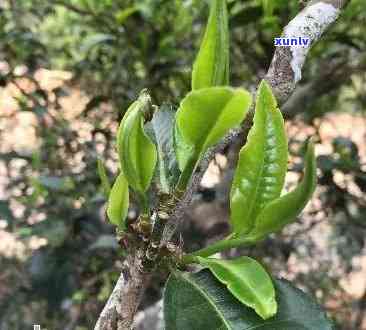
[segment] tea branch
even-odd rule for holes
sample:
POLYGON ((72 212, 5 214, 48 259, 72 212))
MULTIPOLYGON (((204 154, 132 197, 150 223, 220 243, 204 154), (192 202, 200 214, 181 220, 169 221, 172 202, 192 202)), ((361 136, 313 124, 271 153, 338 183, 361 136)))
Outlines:
MULTIPOLYGON (((310 37, 309 47, 305 47, 305 51, 303 55, 306 57, 311 47, 323 35, 327 28, 333 24, 339 16, 341 9, 345 7, 349 0, 323 0, 325 1, 313 0, 284 28, 284 32, 293 30, 295 25, 297 30, 302 31, 313 30, 306 35, 310 37), (327 20, 327 25, 321 24, 314 24, 313 17, 305 19, 303 18, 315 11, 313 6, 317 6, 317 10, 323 10, 331 8, 332 12, 336 11, 337 15, 331 20, 327 20), (304 25, 298 25, 300 21, 304 25)), ((248 118, 240 129, 232 132, 222 140, 220 144, 210 149, 192 177, 190 185, 185 195, 175 209, 166 229, 164 239, 170 239, 175 230, 184 216, 184 210, 188 209, 193 195, 198 188, 203 176, 215 154, 219 153, 236 140, 239 135, 246 135, 250 127, 252 116, 248 118)), ((293 93, 298 82, 295 78, 295 74, 294 69, 291 65, 292 55, 290 47, 278 47, 275 51, 272 61, 265 78, 270 84, 280 106, 284 105, 293 93)), ((303 59, 300 66, 296 69, 302 69, 306 59, 303 59)))
POLYGON ((280 104, 284 104, 293 92, 297 84, 301 79, 302 71, 307 55, 312 47, 322 36, 325 32, 337 19, 349 0, 314 0, 309 2, 305 8, 293 19, 289 23, 283 30, 283 36, 288 38, 295 37, 300 37, 309 39, 308 45, 299 47, 298 46, 278 47, 276 49, 270 67, 265 79, 269 82, 276 97, 280 104))
MULTIPOLYGON (((295 49, 291 46, 276 48, 270 67, 265 78, 270 84, 281 106, 289 99, 301 77, 301 73, 308 53, 311 48, 337 19, 349 0, 314 0, 309 2, 291 22, 284 29, 283 36, 289 37, 293 36, 306 38, 310 39, 309 46, 305 46, 300 49, 295 49)), ((143 294, 149 278, 149 273, 144 267, 145 251, 140 248, 128 257, 121 275, 109 299, 102 312, 94 330, 128 330, 132 328, 133 320, 139 304, 140 299, 143 294)), ((236 131, 227 136, 219 145, 209 150, 194 174, 185 194, 174 207, 171 213, 171 217, 162 237, 162 242, 168 242, 171 238, 189 206, 193 195, 199 186, 203 175, 214 155, 222 150, 236 139, 241 132, 236 131)), ((248 124, 248 120, 242 129, 245 133, 248 124)))

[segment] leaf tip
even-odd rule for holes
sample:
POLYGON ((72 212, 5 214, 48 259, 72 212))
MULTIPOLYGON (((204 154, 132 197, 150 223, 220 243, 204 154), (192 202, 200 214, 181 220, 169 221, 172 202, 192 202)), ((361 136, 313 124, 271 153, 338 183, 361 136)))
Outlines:
POLYGON ((276 315, 278 310, 278 305, 275 296, 272 296, 270 300, 270 302, 269 300, 265 309, 263 309, 259 310, 258 308, 255 310, 258 315, 264 320, 270 319, 276 315))
POLYGON ((245 89, 243 88, 237 88, 236 90, 239 96, 243 99, 245 103, 247 108, 249 109, 253 101, 252 94, 245 89))
POLYGON ((278 107, 277 101, 274 95, 271 87, 269 83, 264 79, 263 79, 260 84, 258 90, 258 100, 263 99, 268 101, 271 103, 271 107, 276 108, 278 107))

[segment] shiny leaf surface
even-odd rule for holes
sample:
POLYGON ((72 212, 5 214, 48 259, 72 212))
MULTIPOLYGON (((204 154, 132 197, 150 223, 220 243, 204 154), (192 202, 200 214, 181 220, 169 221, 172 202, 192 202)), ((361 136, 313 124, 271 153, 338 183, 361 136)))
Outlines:
POLYGON ((172 273, 166 285, 164 296, 164 308, 165 330, 253 330, 333 330, 332 325, 318 305, 308 296, 298 289, 292 286, 289 282, 281 280, 274 280, 274 284, 278 303, 278 313, 273 317, 264 321, 254 310, 241 304, 207 269, 194 274, 177 272, 172 273))
POLYGON ((238 236, 248 233, 254 226, 255 219, 263 207, 269 202, 280 196, 287 168, 287 160, 288 156, 287 147, 287 141, 282 114, 278 108, 276 101, 268 84, 264 80, 259 88, 254 119, 254 123, 249 133, 247 142, 240 152, 237 168, 235 173, 231 190, 231 221, 234 234, 238 236))
POLYGON ((129 196, 128 183, 123 173, 121 172, 114 183, 110 193, 109 198, 107 210, 107 214, 110 222, 117 226, 121 229, 126 229, 125 219, 126 219, 128 213, 129 201, 129 196))
POLYGON ((177 113, 176 130, 179 134, 177 146, 177 154, 188 154, 190 161, 186 156, 182 162, 183 157, 178 157, 179 165, 182 171, 188 162, 196 163, 207 149, 218 142, 222 138, 233 128, 239 125, 244 120, 251 103, 251 97, 249 93, 243 89, 236 89, 225 87, 213 87, 203 89, 189 93, 181 103, 177 113), (181 145, 179 141, 183 142, 181 145))
POLYGON ((248 257, 242 257, 231 260, 225 260, 210 258, 204 258, 198 257, 199 261, 202 266, 208 267, 217 279, 226 286, 229 291, 243 304, 254 309, 263 319, 267 319, 275 315, 277 308, 277 304, 275 298, 275 291, 270 277, 262 266, 256 261, 248 257))
POLYGON ((309 142, 305 163, 305 171, 303 179, 296 189, 289 193, 276 199, 267 205, 261 212, 256 220, 255 228, 253 230, 249 235, 259 239, 260 239, 271 233, 279 231, 284 228, 287 224, 292 223, 302 211, 310 199, 316 187, 317 176, 316 175, 316 162, 313 143, 309 142))

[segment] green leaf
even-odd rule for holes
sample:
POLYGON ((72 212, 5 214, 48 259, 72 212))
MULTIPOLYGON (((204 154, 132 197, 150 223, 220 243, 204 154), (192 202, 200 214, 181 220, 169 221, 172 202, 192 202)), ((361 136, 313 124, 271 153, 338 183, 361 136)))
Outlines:
POLYGON ((115 37, 111 34, 97 33, 98 34, 91 35, 87 37, 81 46, 81 51, 85 53, 89 53, 92 49, 98 45, 114 41, 115 37))
POLYGON ((122 170, 124 173, 130 186, 138 193, 143 194, 147 191, 150 186, 157 160, 157 152, 155 146, 144 130, 144 114, 149 110, 150 102, 150 96, 145 92, 143 92, 137 101, 134 102, 127 111, 121 122, 118 132, 117 142, 120 161, 122 170))
POLYGON ((309 142, 305 163, 306 163, 304 176, 298 187, 291 192, 283 196, 276 199, 267 205, 261 212, 256 220, 255 226, 253 230, 249 235, 256 239, 262 239, 268 234, 282 230, 287 225, 294 221, 296 218, 302 211, 310 199, 316 187, 317 176, 316 175, 316 161, 314 151, 314 146, 312 142, 309 142))
POLYGON ((110 192, 107 210, 107 214, 110 222, 117 226, 123 230, 126 229, 125 219, 126 219, 128 213, 129 201, 129 196, 128 183, 122 171, 118 176, 110 192))
POLYGON ((174 149, 175 151, 179 169, 182 171, 186 168, 189 162, 189 160, 193 158, 194 152, 194 148, 193 146, 188 144, 184 139, 177 124, 175 124, 174 131, 174 149))
POLYGON ((229 85, 229 40, 228 17, 226 2, 226 0, 212 0, 211 2, 210 13, 204 37, 200 49, 193 67, 192 78, 192 90, 215 86, 224 86, 229 85))
POLYGON ((309 297, 286 281, 280 280, 274 280, 274 284, 278 303, 278 312, 274 317, 266 320, 257 315, 253 309, 243 305, 206 269, 195 274, 176 272, 171 274, 165 288, 164 297, 164 308, 165 330, 251 330, 255 329, 262 330, 333 330, 332 325, 323 312, 309 297))
POLYGON ((98 157, 97 164, 98 174, 102 185, 105 197, 109 198, 108 197, 109 195, 111 190, 111 186, 107 175, 105 167, 103 161, 99 158, 98 157))
POLYGON ((263 207, 269 202, 280 196, 283 187, 287 166, 288 150, 283 118, 275 99, 269 86, 265 81, 262 81, 259 88, 254 119, 254 123, 249 133, 247 142, 240 152, 238 164, 234 177, 232 185, 230 198, 231 206, 231 221, 233 229, 233 233, 238 236, 248 233, 253 227, 257 216, 263 207))
POLYGON ((139 8, 136 6, 132 6, 125 9, 123 9, 117 12, 115 15, 116 20, 118 24, 123 25, 128 18, 132 15, 139 11, 139 8))
POLYGON ((157 145, 159 176, 161 188, 163 192, 167 193, 171 192, 177 182, 179 175, 179 170, 174 148, 174 139, 175 113, 173 109, 170 105, 166 104, 159 108, 159 110, 155 113, 151 123, 157 145))
POLYGON ((115 235, 102 235, 98 237, 96 241, 91 244, 89 248, 91 250, 106 249, 117 250, 119 247, 119 245, 115 235))
POLYGON ((243 304, 254 309, 263 319, 267 319, 275 315, 277 311, 277 304, 275 298, 275 291, 270 277, 262 266, 256 261, 248 257, 242 257, 231 260, 223 260, 211 258, 205 258, 197 257, 201 265, 209 268, 216 278, 222 283, 226 285, 228 290, 243 304))
POLYGON ((176 126, 177 124, 176 133, 179 133, 176 153, 179 155, 186 153, 188 148, 189 160, 178 155, 179 166, 182 171, 190 164, 192 170, 197 161, 201 158, 202 154, 211 146, 215 144, 229 132, 229 130, 239 125, 244 120, 251 103, 251 96, 245 89, 235 89, 227 87, 213 87, 211 88, 206 88, 191 92, 185 97, 181 103, 177 113, 176 126), (183 141, 182 145, 178 142, 183 141))
POLYGON ((263 11, 264 11, 265 16, 272 16, 275 8, 276 6, 276 1, 274 0, 262 0, 263 11))

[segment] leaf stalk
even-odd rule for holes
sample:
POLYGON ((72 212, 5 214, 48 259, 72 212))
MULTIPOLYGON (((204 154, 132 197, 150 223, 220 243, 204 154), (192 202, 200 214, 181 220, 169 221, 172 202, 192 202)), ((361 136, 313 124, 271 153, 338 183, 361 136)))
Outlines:
POLYGON ((199 250, 190 254, 187 254, 182 257, 182 264, 198 263, 197 257, 208 257, 214 254, 233 248, 256 244, 257 240, 249 236, 244 236, 246 237, 235 238, 227 240, 228 239, 221 240, 205 248, 199 250))

